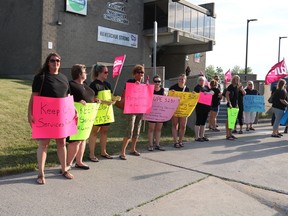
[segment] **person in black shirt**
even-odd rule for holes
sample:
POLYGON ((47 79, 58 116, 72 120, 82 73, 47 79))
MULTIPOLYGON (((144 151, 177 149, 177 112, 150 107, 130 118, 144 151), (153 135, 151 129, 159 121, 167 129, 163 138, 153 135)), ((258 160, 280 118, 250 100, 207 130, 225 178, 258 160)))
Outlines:
MULTIPOLYGON (((230 108, 238 108, 238 99, 239 91, 238 87, 240 83, 240 78, 238 75, 234 75, 236 76, 233 76, 231 83, 227 88, 225 96, 227 101, 227 107, 230 108)), ((233 134, 232 136, 232 131, 228 126, 228 119, 227 117, 226 126, 226 139, 228 140, 232 140, 237 139, 233 134)))
POLYGON ((211 89, 214 93, 212 98, 212 102, 211 109, 209 116, 209 128, 216 132, 218 132, 221 130, 217 129, 216 123, 217 115, 218 115, 220 102, 222 98, 222 95, 219 88, 218 87, 218 82, 216 80, 212 80, 211 82, 210 80, 210 85, 211 89))
MULTIPOLYGON (((196 114, 195 133, 195 141, 201 142, 208 141, 210 140, 208 138, 204 136, 205 130, 205 126, 208 116, 209 113, 211 109, 211 106, 205 104, 197 103, 196 108, 196 114)), ((194 91, 197 93, 203 92, 206 94, 211 94, 213 95, 214 93, 209 87, 205 85, 206 78, 204 76, 200 76, 198 79, 198 84, 195 86, 194 91)))
MULTIPOLYGON (((246 125, 246 131, 252 130, 253 131, 255 130, 252 125, 254 123, 256 115, 256 112, 244 112, 244 121, 246 125)), ((248 80, 247 85, 245 89, 246 95, 259 95, 259 93, 255 88, 254 90, 254 85, 253 81, 249 81, 248 80)))
MULTIPOLYGON (((106 149, 107 141, 107 135, 109 128, 110 123, 106 123, 106 124, 93 125, 93 126, 89 139, 89 160, 93 162, 99 162, 99 160, 95 155, 95 149, 97 136, 100 131, 100 141, 101 153, 101 157, 108 159, 113 159, 113 157, 108 154, 106 149)), ((111 85, 107 82, 106 81, 108 77, 108 69, 105 65, 97 64, 92 66, 91 74, 93 81, 90 85, 90 87, 94 92, 96 97, 97 97, 99 92, 105 90, 110 90, 112 94, 111 85)))
MULTIPOLYGON (((86 66, 81 64, 76 64, 72 66, 71 71, 71 75, 73 80, 69 82, 71 94, 72 96, 73 94, 74 102, 79 102, 83 104, 84 105, 87 103, 91 103, 95 102, 95 94, 93 90, 83 81, 85 81, 87 77, 86 66)), ((68 147, 67 161, 67 165, 71 167, 74 160, 76 157, 76 162, 75 167, 81 169, 88 170, 89 166, 84 163, 82 161, 85 150, 86 144, 86 140, 76 140, 71 141, 68 136, 67 140, 69 144, 68 147)))
MULTIPOLYGON (((153 145, 154 138, 155 136, 155 149, 158 150, 162 151, 166 150, 162 147, 160 145, 161 130, 163 125, 163 122, 153 122, 149 121, 148 136, 149 145, 148 149, 149 151, 153 151, 154 149, 154 143, 153 145)), ((153 77, 154 87, 154 95, 164 95, 164 89, 165 88, 161 87, 161 79, 159 75, 157 75, 153 77)))
MULTIPOLYGON (((67 97, 69 93, 69 84, 68 80, 65 75, 60 73, 61 58, 59 54, 55 53, 50 53, 47 57, 40 71, 34 78, 32 86, 32 92, 28 107, 28 121, 32 127, 34 120, 32 115, 32 111, 33 97, 38 96, 57 98, 67 97)), ((38 171, 39 172, 37 180, 37 184, 45 184, 46 182, 44 172, 45 165, 49 142, 50 144, 50 139, 38 139, 38 143, 39 143, 37 151, 38 171)), ((55 139, 57 146, 57 153, 61 166, 62 174, 65 178, 69 179, 73 179, 73 175, 68 171, 66 164, 66 146, 65 137, 60 139, 55 139)))
MULTIPOLYGON (((172 120, 172 132, 174 143, 174 147, 177 148, 184 147, 183 140, 185 134, 187 121, 187 117, 177 117, 173 116, 171 120, 172 120), (180 127, 179 130, 179 140, 178 137, 178 127, 180 127)), ((178 83, 170 87, 169 90, 171 90, 183 92, 189 92, 189 88, 185 85, 187 80, 187 76, 185 74, 181 74, 178 79, 178 83)))
POLYGON ((286 89, 286 82, 284 79, 280 79, 277 84, 277 88, 273 94, 272 105, 272 110, 275 115, 275 120, 273 126, 273 132, 271 136, 274 137, 279 138, 283 135, 280 133, 279 132, 279 127, 280 121, 282 117, 284 114, 285 109, 288 105, 288 103, 286 99, 286 95, 287 93, 285 87, 286 89))
POLYGON ((239 92, 238 93, 238 105, 239 111, 237 116, 237 120, 239 124, 239 132, 237 132, 237 121, 235 124, 234 131, 233 129, 232 133, 236 133, 243 134, 243 113, 244 109, 243 98, 244 97, 246 93, 241 83, 240 83, 238 87, 239 92))

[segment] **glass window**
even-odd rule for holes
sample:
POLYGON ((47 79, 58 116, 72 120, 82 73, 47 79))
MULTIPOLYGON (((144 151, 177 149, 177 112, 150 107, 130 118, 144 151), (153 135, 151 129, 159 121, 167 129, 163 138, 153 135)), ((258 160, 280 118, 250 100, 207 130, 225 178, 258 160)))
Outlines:
POLYGON ((185 6, 184 9, 184 30, 188 32, 192 31, 191 30, 191 10, 190 8, 185 6))
POLYGON ((212 18, 211 16, 210 25, 210 38, 214 40, 215 40, 215 18, 212 18))
POLYGON ((196 34, 198 34, 198 11, 194 10, 191 10, 191 33, 196 34))
POLYGON ((183 19, 184 11, 184 7, 183 5, 178 3, 176 7, 176 28, 184 30, 183 29, 183 19))
POLYGON ((206 16, 204 17, 205 19, 204 24, 205 22, 204 29, 204 37, 210 38, 210 27, 211 17, 206 16))
POLYGON ((168 15, 169 13, 168 22, 168 26, 174 28, 175 28, 175 24, 176 12, 176 3, 174 2, 169 2, 169 11, 168 15))
POLYGON ((199 35, 203 36, 204 34, 204 19, 205 15, 204 14, 199 12, 198 15, 198 35, 199 35))

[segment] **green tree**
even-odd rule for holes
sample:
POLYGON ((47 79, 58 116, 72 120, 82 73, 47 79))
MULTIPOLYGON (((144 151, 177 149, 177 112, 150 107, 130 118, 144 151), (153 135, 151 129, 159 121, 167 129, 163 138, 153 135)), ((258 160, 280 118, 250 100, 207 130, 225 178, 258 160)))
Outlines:
MULTIPOLYGON (((245 74, 245 68, 240 68, 240 66, 236 65, 236 67, 235 65, 231 71, 232 75, 243 74, 245 74)), ((247 74, 253 74, 252 71, 253 70, 249 67, 247 67, 247 74)))
POLYGON ((216 73, 215 67, 212 65, 210 65, 206 67, 205 71, 206 77, 208 80, 209 82, 212 78, 213 80, 213 78, 216 73))

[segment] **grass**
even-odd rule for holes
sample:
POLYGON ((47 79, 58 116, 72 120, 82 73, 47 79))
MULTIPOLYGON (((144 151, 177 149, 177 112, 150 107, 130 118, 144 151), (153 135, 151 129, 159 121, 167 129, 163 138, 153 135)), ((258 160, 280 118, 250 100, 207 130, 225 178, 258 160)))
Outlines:
MULTIPOLYGON (((36 154, 37 146, 37 142, 31 138, 31 129, 27 121, 27 108, 31 93, 31 88, 32 82, 27 80, 21 80, 4 78, 0 78, 0 84, 1 88, 0 95, 1 104, 0 115, 0 176, 36 170, 37 166, 36 154)), ((107 150, 110 154, 118 154, 121 148, 122 140, 127 124, 121 110, 114 108, 116 121, 111 124, 108 135, 107 150)), ((52 167, 57 165, 58 161, 55 142, 51 142, 49 148, 46 165, 48 167, 52 167)), ((163 126, 161 140, 161 144, 166 145, 172 143, 171 124, 172 123, 168 122, 163 126)), ((148 124, 146 122, 146 131, 144 132, 142 127, 139 141, 137 145, 139 149, 143 149, 147 147, 147 128, 148 124)), ((193 134, 192 130, 187 127, 186 137, 192 138, 193 134)), ((98 156, 100 153, 99 144, 97 142, 96 151, 98 156)), ((86 149, 84 160, 87 160, 88 154, 88 150, 86 149)))

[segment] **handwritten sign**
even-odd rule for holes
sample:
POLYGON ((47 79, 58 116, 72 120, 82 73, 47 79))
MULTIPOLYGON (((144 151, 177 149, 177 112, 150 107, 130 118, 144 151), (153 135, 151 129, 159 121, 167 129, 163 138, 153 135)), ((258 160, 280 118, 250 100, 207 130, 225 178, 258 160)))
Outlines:
POLYGON ((33 101, 33 117, 35 122, 32 125, 32 138, 36 139, 37 138, 64 138, 71 135, 77 133, 77 125, 75 117, 75 112, 73 96, 69 96, 64 98, 52 98, 48 97, 34 96, 33 101))
POLYGON ((85 140, 89 137, 97 112, 99 108, 100 104, 94 103, 86 103, 86 105, 80 104, 82 103, 75 102, 74 105, 78 115, 78 123, 77 125, 78 133, 71 136, 70 137, 69 139, 72 140, 85 140))
POLYGON ((143 119, 146 120, 156 122, 165 122, 170 120, 174 114, 180 102, 180 98, 171 97, 167 96, 158 95, 154 95, 153 98, 152 106, 152 110, 150 113, 146 114, 143 115, 143 119))
POLYGON ((212 100, 213 95, 211 94, 206 93, 202 92, 200 92, 200 96, 198 102, 199 103, 206 105, 211 106, 212 100))
POLYGON ((244 112, 265 112, 265 107, 264 96, 260 95, 245 95, 244 98, 244 112))
POLYGON ((126 83, 125 98, 124 110, 124 114, 139 114, 150 113, 152 108, 152 104, 154 88, 154 85, 140 84, 130 83, 126 83))
MULTIPOLYGON (((99 125, 104 124, 111 123, 115 121, 114 117, 114 113, 113 106, 102 103, 101 103, 96 116, 94 123, 94 125, 99 125)), ((99 91, 97 97, 98 99, 108 101, 112 101, 112 97, 111 92, 110 90, 102 90, 104 91, 99 91)))
POLYGON ((238 114, 239 110, 239 108, 227 108, 228 118, 228 128, 230 129, 234 129, 238 114))
POLYGON ((170 91, 169 90, 168 95, 172 97, 176 97, 180 98, 180 102, 176 111, 174 114, 175 117, 189 117, 192 113, 196 106, 199 99, 200 94, 199 93, 185 92, 174 91, 170 91))

